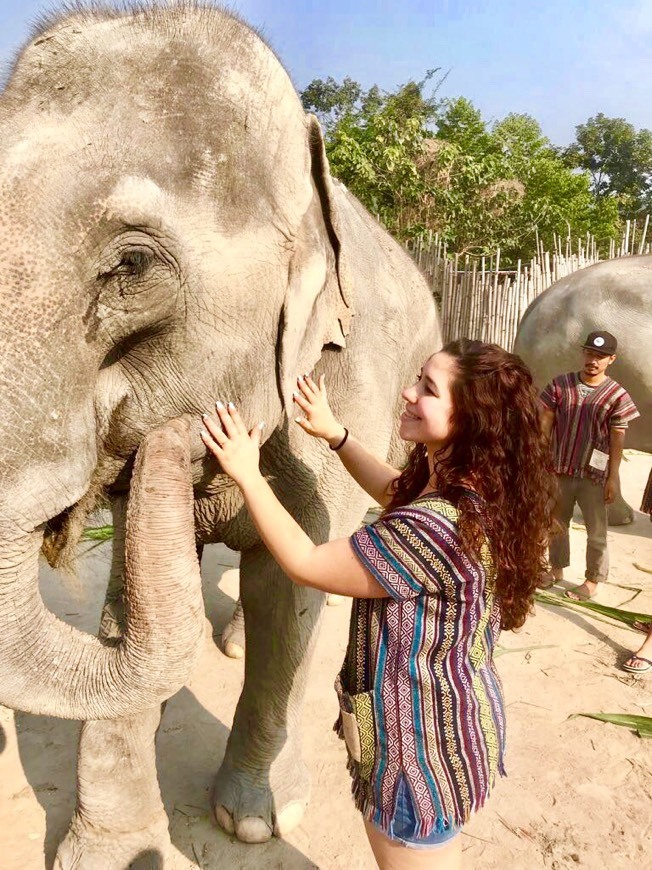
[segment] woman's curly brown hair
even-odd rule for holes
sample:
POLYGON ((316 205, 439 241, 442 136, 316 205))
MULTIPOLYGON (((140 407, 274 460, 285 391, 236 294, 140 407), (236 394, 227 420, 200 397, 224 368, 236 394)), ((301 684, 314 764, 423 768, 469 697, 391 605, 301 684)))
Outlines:
POLYGON ((540 424, 538 396, 533 386, 531 373, 520 358, 496 345, 462 339, 448 343, 442 350, 456 361, 456 375, 451 385, 453 409, 451 435, 434 457, 434 478, 432 482, 425 444, 416 445, 403 472, 394 484, 393 496, 384 513, 413 501, 430 483, 442 497, 454 504, 459 510, 458 527, 463 546, 476 555, 483 540, 488 539, 496 568, 496 593, 501 609, 503 628, 509 630, 521 627, 530 613, 539 573, 546 569, 546 549, 554 487, 549 446, 540 424), (481 506, 467 490, 469 482, 485 503, 481 506))

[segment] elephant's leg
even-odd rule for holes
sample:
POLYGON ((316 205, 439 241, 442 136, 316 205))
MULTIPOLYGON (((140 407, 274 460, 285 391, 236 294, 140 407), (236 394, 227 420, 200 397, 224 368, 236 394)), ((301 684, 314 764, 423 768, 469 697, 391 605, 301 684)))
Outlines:
POLYGON ((158 708, 131 718, 111 721, 91 721, 83 723, 78 756, 78 802, 70 827, 57 852, 54 867, 58 870, 122 870, 126 868, 165 868, 170 846, 167 816, 163 807, 157 779, 155 759, 155 736, 161 714, 158 708))
POLYGON ((307 669, 325 596, 313 590, 299 587, 289 581, 263 546, 241 553, 240 586, 246 629, 245 680, 223 762, 214 782, 212 801, 217 822, 227 831, 248 842, 263 842, 275 834, 281 837, 301 821, 309 796, 309 776, 301 755, 298 734, 307 669))
POLYGON ((634 513, 632 509, 624 499, 622 495, 619 491, 614 502, 608 506, 608 525, 613 526, 632 524, 634 517, 634 513))
POLYGON ((243 658, 245 650, 245 625, 244 612, 241 597, 239 597, 233 614, 229 622, 225 627, 221 636, 221 647, 224 654, 231 658, 238 659, 243 658))
MULTIPOLYGON (((222 650, 226 656, 236 659, 240 659, 244 657, 245 649, 245 618, 241 598, 238 598, 234 612, 229 622, 224 629, 221 636, 221 646, 222 650)), ((338 606, 343 603, 346 597, 335 594, 330 594, 326 596, 326 604, 330 606, 338 606)))
MULTIPOLYGON (((136 716, 109 721, 90 721, 83 723, 79 742, 77 780, 78 786, 77 806, 68 832, 58 849, 54 867, 59 870, 122 870, 127 867, 140 868, 160 868, 165 866, 170 844, 167 816, 164 809, 158 784, 155 755, 155 738, 162 710, 158 707, 136 716)), ((100 626, 100 634, 107 642, 120 636, 124 627, 124 615, 122 599, 126 499, 119 498, 113 503, 114 535, 111 574, 100 626)))

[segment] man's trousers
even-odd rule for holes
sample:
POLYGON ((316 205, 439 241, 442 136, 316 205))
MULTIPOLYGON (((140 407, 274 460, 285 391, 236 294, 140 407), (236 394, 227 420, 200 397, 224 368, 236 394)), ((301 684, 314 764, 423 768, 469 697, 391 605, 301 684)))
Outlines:
POLYGON ((572 518, 575 502, 579 505, 587 532, 586 563, 585 579, 597 582, 607 581, 609 562, 607 544, 607 508, 604 498, 604 485, 585 478, 576 478, 564 475, 557 475, 558 491, 554 514, 560 528, 553 529, 549 545, 549 556, 550 564, 553 569, 562 569, 570 565, 569 525, 572 518))

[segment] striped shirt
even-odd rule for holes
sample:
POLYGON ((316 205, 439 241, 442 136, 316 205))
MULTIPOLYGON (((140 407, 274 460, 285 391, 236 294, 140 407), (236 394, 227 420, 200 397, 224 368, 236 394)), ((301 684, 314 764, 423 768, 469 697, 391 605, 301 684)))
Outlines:
MULTIPOLYGON (((428 494, 357 531, 351 538, 353 548, 362 563, 389 594, 388 598, 354 600, 347 655, 336 685, 342 709, 355 712, 360 740, 360 760, 348 756, 356 804, 367 819, 389 833, 393 822, 399 782, 404 777, 416 815, 414 837, 424 837, 463 824, 486 800, 498 772, 502 774, 505 733, 502 687, 491 657, 500 631, 500 612, 494 595, 495 573, 486 542, 479 561, 464 554, 457 532, 457 509, 449 502, 428 494)), ((342 737, 342 715, 335 726, 342 737)))
POLYGON ((590 465, 593 449, 609 455, 610 446, 610 428, 626 428, 629 422, 640 416, 631 398, 624 388, 608 376, 587 394, 585 385, 576 371, 555 377, 543 391, 540 398, 544 405, 555 414, 552 443, 555 469, 557 473, 572 477, 593 479, 596 483, 604 483, 608 475, 608 468, 600 469, 590 465))

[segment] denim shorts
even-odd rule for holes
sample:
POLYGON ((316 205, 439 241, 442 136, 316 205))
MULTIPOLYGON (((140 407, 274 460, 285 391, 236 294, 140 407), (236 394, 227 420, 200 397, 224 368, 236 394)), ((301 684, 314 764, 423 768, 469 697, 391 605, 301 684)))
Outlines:
POLYGON ((419 838, 414 833, 417 826, 417 819, 412 799, 404 777, 402 777, 399 784, 394 817, 390 826, 390 830, 382 832, 391 839, 409 848, 420 849, 434 849, 446 845, 461 832, 461 828, 451 825, 445 832, 439 832, 434 828, 428 836, 419 838))

